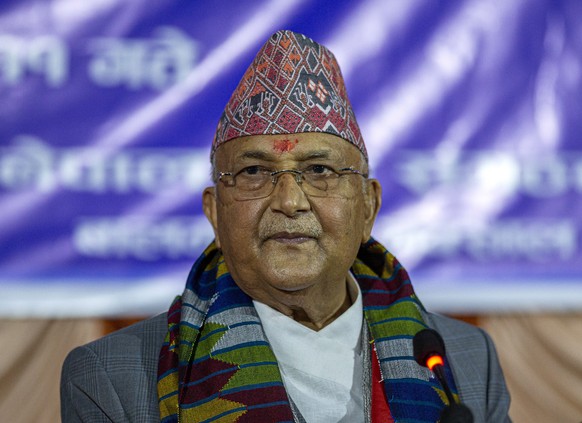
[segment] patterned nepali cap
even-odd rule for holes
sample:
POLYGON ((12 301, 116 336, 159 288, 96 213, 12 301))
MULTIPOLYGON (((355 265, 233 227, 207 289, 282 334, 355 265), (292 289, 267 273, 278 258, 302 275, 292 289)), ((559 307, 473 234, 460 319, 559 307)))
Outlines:
POLYGON ((275 32, 263 46, 237 86, 225 108, 218 125, 212 147, 211 157, 218 147, 228 141, 239 137, 251 135, 288 134, 306 132, 325 132, 341 137, 356 146, 367 160, 367 152, 351 105, 346 90, 339 66, 333 54, 325 47, 303 35, 286 30, 275 32))

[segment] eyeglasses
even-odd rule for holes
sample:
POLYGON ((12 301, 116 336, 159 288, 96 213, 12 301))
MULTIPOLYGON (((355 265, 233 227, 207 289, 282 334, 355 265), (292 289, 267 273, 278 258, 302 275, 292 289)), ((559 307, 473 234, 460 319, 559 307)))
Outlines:
POLYGON ((275 171, 261 166, 256 165, 244 168, 236 173, 228 172, 218 172, 218 179, 226 186, 235 188, 234 193, 235 199, 241 200, 260 199, 268 196, 273 192, 279 178, 282 174, 289 174, 293 176, 297 184, 302 187, 303 192, 307 195, 318 197, 331 197, 340 195, 340 177, 348 175, 359 175, 367 179, 368 175, 350 167, 337 170, 325 165, 312 165, 303 170, 289 169, 275 171))

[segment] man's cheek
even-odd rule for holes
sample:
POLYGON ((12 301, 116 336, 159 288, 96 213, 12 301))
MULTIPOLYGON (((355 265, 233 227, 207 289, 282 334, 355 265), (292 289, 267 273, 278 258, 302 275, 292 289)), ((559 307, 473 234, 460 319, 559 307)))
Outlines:
POLYGON ((357 206, 354 201, 348 200, 341 200, 328 205, 327 208, 322 209, 319 218, 320 221, 325 228, 336 229, 340 226, 348 229, 355 224, 355 219, 359 217, 357 206))

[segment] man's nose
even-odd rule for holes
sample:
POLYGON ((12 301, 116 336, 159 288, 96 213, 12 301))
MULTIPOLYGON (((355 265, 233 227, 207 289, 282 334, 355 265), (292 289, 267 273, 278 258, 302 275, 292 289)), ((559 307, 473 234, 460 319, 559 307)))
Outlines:
POLYGON ((271 209, 274 211, 278 211, 290 216, 296 215, 297 213, 310 210, 310 203, 302 188, 301 174, 290 172, 283 172, 275 176, 276 178, 274 190, 271 196, 271 209))

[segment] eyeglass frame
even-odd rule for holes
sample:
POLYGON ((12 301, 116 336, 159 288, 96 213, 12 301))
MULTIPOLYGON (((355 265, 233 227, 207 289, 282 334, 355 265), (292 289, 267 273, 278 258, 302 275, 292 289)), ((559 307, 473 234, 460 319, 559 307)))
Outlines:
MULTIPOLYGON (((295 181, 300 187, 303 187, 304 173, 306 172, 295 169, 282 169, 269 172, 273 188, 269 193, 263 196, 255 197, 250 197, 247 199, 259 199, 268 197, 274 190, 281 175, 287 173, 293 175, 295 181)), ((225 187, 236 187, 236 177, 251 166, 247 166, 235 173, 233 172, 224 172, 220 171, 216 173, 216 180, 222 182, 225 187), (224 176, 228 176, 232 177, 232 183, 230 186, 223 178, 224 176)), ((338 179, 342 176, 351 175, 359 175, 367 179, 369 174, 358 170, 351 166, 343 168, 337 170, 327 165, 322 165, 336 174, 338 179)), ((313 194, 308 194, 302 189, 306 195, 311 195, 313 194)), ((246 191, 242 190, 242 192, 254 192, 252 191, 246 191)), ((269 171, 272 169, 265 168, 265 170, 269 171)), ((327 190, 321 192, 327 192, 327 190)))

